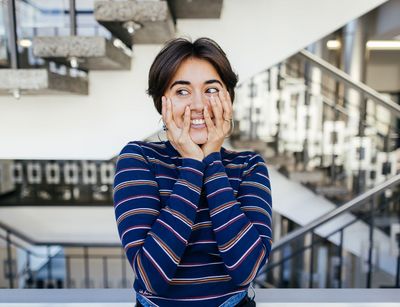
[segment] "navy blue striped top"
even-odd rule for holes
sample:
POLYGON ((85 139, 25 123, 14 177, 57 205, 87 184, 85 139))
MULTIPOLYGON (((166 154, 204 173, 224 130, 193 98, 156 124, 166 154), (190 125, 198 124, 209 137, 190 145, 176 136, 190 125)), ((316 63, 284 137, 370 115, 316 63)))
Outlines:
POLYGON ((121 152, 118 158, 114 186, 114 208, 120 238, 135 275, 134 290, 143 298, 155 305, 168 306, 200 306, 205 302, 211 306, 218 306, 231 297, 245 291, 260 269, 266 262, 270 253, 272 233, 271 229, 272 215, 270 183, 267 167, 261 156, 250 151, 242 152, 229 151, 224 148, 207 156, 201 161, 181 157, 170 142, 145 142, 137 141, 128 143, 121 152))

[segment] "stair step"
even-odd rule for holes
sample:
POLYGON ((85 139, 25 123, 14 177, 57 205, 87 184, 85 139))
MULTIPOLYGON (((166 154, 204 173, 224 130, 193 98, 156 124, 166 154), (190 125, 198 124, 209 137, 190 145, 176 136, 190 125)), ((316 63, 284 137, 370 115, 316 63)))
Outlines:
POLYGON ((190 0, 192 1, 184 0, 169 0, 169 2, 173 16, 176 18, 186 19, 187 18, 193 19, 198 18, 220 18, 222 8, 223 0, 190 0))
POLYGON ((0 95, 10 95, 13 91, 17 90, 21 91, 25 94, 73 94, 88 95, 88 82, 87 78, 77 77, 72 77, 70 76, 57 74, 46 69, 0 69, 0 95))
POLYGON ((255 151, 259 153, 263 153, 267 148, 267 144, 265 141, 259 140, 247 140, 243 139, 235 140, 234 139, 231 141, 233 147, 238 150, 248 150, 255 151))
POLYGON ((318 186, 320 187, 316 187, 315 189, 318 194, 322 194, 328 197, 331 196, 345 196, 349 194, 349 190, 344 186, 318 186))
POLYGON ((50 37, 35 37, 33 41, 33 52, 35 56, 61 63, 69 65, 70 59, 72 57, 76 57, 78 61, 78 67, 87 70, 130 70, 131 64, 131 57, 128 55, 120 48, 115 47, 113 43, 105 38, 97 36, 93 37, 75 36, 56 37, 52 36, 50 37))
POLYGON ((134 1, 130 0, 120 1, 109 1, 101 0, 95 2, 94 9, 95 19, 128 46, 135 44, 160 44, 174 37, 175 33, 175 26, 167 1, 134 1), (141 28, 135 29, 133 33, 129 33, 129 22, 134 22, 132 26, 137 25, 141 28))
POLYGON ((315 170, 311 171, 296 171, 290 172, 290 179, 291 179, 298 182, 303 182, 319 184, 323 183, 326 177, 324 172, 319 170, 315 170))

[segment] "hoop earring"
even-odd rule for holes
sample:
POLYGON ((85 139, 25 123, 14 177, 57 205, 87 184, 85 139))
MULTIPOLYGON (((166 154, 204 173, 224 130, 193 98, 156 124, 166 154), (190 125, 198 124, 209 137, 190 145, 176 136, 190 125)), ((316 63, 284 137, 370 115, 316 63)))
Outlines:
POLYGON ((167 140, 162 140, 160 137, 160 133, 163 132, 165 132, 167 129, 165 124, 162 120, 162 117, 161 117, 158 122, 158 126, 160 126, 160 122, 162 122, 162 128, 158 130, 157 135, 158 140, 161 142, 165 142, 167 140))

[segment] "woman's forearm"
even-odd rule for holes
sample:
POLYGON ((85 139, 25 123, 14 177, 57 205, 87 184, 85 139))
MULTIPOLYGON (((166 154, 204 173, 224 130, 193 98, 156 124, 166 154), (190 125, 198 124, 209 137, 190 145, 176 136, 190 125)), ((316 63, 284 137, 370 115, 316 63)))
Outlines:
POLYGON ((202 160, 207 165, 204 174, 204 185, 209 207, 211 220, 219 251, 227 269, 234 282, 239 285, 245 285, 251 282, 260 268, 266 261, 270 253, 272 236, 271 227, 271 201, 270 186, 267 168, 261 157, 257 156, 250 158, 247 167, 243 172, 243 177, 236 197, 229 181, 219 153, 214 153, 202 160))
POLYGON ((146 160, 139 145, 131 143, 124 148, 119 157, 115 179, 114 198, 115 211, 119 233, 124 249, 137 277, 147 291, 160 294, 167 289, 176 271, 178 265, 187 245, 195 218, 200 196, 203 178, 203 162, 191 159, 183 159, 178 178, 173 187, 170 195, 160 196, 159 188, 149 164, 146 160), (165 206, 161 204, 161 197, 167 197, 165 206))

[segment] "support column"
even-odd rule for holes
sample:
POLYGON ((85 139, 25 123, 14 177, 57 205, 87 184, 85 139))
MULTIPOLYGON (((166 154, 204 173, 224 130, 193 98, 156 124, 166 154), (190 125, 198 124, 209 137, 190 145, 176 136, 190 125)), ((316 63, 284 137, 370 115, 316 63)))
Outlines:
MULTIPOLYGON (((350 22, 343 28, 342 51, 342 69, 351 76, 355 81, 365 82, 366 52, 366 25, 365 18, 361 17, 350 22)), ((362 99, 363 99, 357 91, 349 88, 345 90, 345 97, 346 101, 345 106, 350 112, 348 127, 350 131, 354 136, 359 134, 360 109, 363 103, 362 99)))
MULTIPOLYGON (((365 83, 366 65, 366 17, 361 17, 350 22, 344 27, 343 32, 342 63, 342 69, 352 77, 352 79, 365 83)), ((359 136, 359 142, 357 154, 358 168, 353 175, 352 188, 354 192, 359 193, 363 191, 366 183, 366 172, 361 163, 365 156, 365 149, 363 145, 364 129, 363 121, 365 117, 366 109, 366 99, 358 92, 347 87, 344 92, 345 100, 344 105, 349 114, 347 125, 347 130, 351 136, 359 136)))

